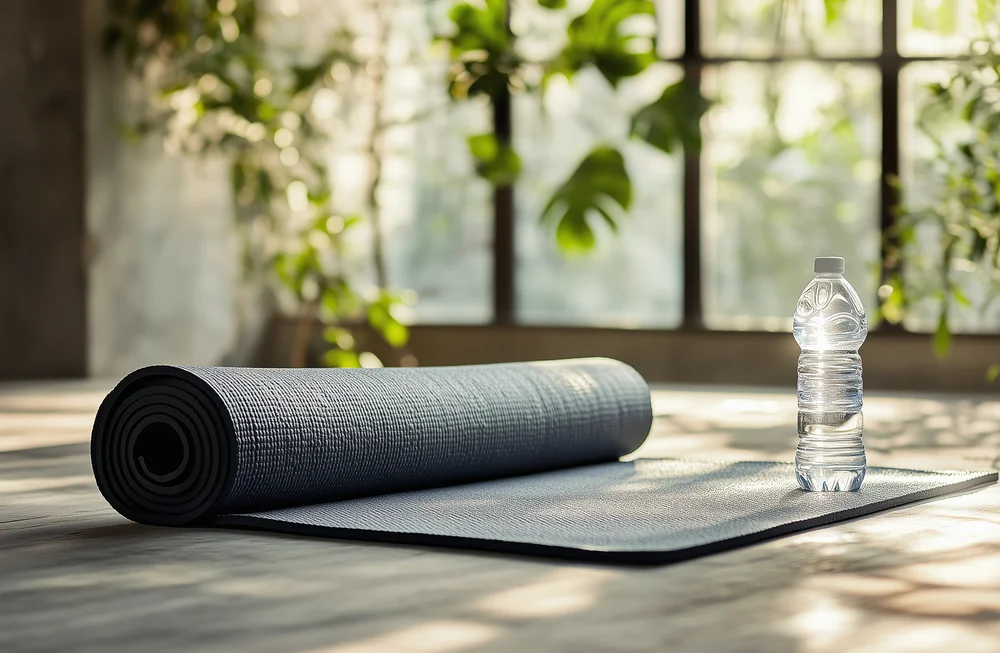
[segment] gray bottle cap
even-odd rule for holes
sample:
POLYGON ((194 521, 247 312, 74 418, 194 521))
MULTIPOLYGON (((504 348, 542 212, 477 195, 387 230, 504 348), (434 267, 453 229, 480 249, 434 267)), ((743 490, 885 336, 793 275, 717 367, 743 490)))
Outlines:
POLYGON ((845 259, 841 257, 816 257, 814 264, 814 273, 830 273, 843 274, 846 268, 845 259))

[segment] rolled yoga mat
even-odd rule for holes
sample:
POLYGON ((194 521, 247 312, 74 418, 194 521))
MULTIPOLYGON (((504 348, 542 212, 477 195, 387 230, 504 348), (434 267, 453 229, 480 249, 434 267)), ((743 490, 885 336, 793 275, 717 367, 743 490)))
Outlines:
POLYGON ((809 493, 798 490, 791 466, 778 463, 722 463, 653 459, 619 462, 643 443, 653 422, 648 385, 626 364, 606 359, 452 367, 366 370, 148 367, 129 374, 103 401, 96 418, 90 447, 97 485, 110 504, 125 517, 144 524, 232 526, 342 538, 470 548, 620 562, 664 563, 698 556, 996 481, 996 473, 870 469, 860 493, 809 493))

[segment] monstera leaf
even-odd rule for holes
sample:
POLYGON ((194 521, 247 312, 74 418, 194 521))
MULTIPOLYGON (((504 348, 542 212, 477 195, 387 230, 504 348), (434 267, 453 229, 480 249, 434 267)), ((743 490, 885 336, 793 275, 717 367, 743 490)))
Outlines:
POLYGON ((700 120, 710 104, 697 87, 686 80, 681 80, 665 89, 658 99, 638 111, 633 117, 631 123, 631 133, 666 153, 672 153, 679 146, 696 150, 700 148, 700 120))
POLYGON ((613 87, 623 79, 639 74, 650 64, 656 61, 655 37, 626 31, 623 24, 627 19, 646 16, 651 21, 656 14, 653 0, 594 0, 590 8, 571 22, 568 28, 568 43, 550 71, 571 76, 587 65, 594 65, 613 87))
POLYGON ((630 206, 632 199, 632 186, 620 151, 609 147, 598 147, 591 151, 569 178, 557 189, 543 211, 542 220, 548 222, 556 222, 556 237, 561 248, 569 253, 591 250, 595 244, 595 236, 587 217, 596 213, 602 217, 613 230, 617 230, 617 221, 630 206))

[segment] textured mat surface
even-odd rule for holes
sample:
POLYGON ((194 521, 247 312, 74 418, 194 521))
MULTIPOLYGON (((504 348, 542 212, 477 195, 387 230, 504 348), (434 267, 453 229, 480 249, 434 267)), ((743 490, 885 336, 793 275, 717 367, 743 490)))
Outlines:
POLYGON ((218 524, 345 538, 461 547, 640 564, 673 562, 747 545, 785 534, 848 519, 997 481, 996 473, 966 472, 930 472, 870 467, 860 492, 830 493, 804 492, 797 487, 792 464, 765 462, 726 463, 659 459, 637 459, 480 483, 247 514, 219 516, 218 524))
POLYGON ((347 538, 488 549, 568 557, 643 563, 676 561, 996 481, 996 474, 872 469, 859 493, 818 494, 798 491, 790 465, 774 463, 712 463, 666 460, 616 461, 643 443, 652 422, 649 388, 628 365, 605 359, 440 368, 365 370, 298 370, 150 367, 131 373, 108 396, 97 413, 90 447, 97 485, 113 507, 132 520, 159 525, 214 524, 347 538))
POLYGON ((649 389, 642 377, 626 364, 606 359, 579 360, 440 368, 406 368, 371 370, 207 368, 149 367, 129 374, 109 395, 98 410, 90 446, 97 484, 112 506, 131 520, 154 524, 182 524, 213 514, 280 505, 309 503, 496 478, 615 460, 637 448, 646 439, 652 420, 649 389))

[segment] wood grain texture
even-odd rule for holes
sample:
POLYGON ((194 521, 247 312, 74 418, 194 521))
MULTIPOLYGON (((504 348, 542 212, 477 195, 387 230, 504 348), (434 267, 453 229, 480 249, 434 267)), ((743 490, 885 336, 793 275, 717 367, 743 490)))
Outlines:
MULTIPOLYGON (((678 565, 639 569, 571 564, 494 555, 354 543, 236 531, 145 527, 128 522, 112 511, 97 492, 90 470, 87 442, 94 411, 108 386, 92 382, 0 386, 0 617, 0 651, 244 651, 330 653, 382 651, 720 651, 992 652, 1000 650, 1000 493, 999 487, 914 506, 678 565)), ((794 396, 746 390, 716 391, 674 388, 655 392, 656 424, 642 455, 729 459, 791 459, 794 443, 794 396)), ((898 395, 866 399, 867 442, 871 464, 926 468, 987 468, 1000 464, 1000 400, 898 395)))

